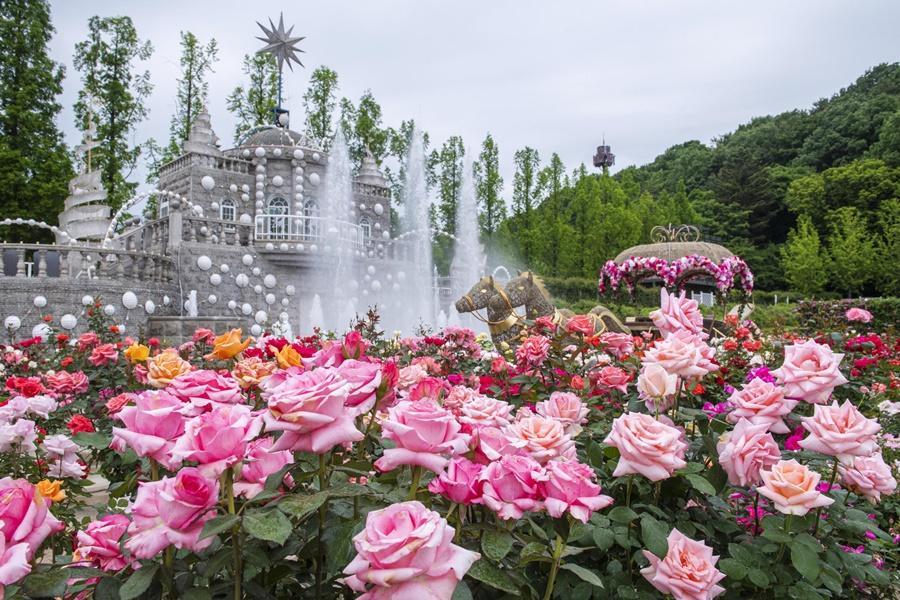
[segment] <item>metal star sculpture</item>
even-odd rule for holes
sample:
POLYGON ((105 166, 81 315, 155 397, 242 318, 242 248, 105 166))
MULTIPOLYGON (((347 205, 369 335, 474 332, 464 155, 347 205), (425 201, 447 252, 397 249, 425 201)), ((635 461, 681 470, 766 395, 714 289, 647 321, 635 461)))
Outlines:
POLYGON ((296 45, 306 37, 291 37, 293 26, 286 30, 283 21, 283 14, 281 14, 277 28, 270 18, 270 28, 258 22, 256 23, 262 30, 265 37, 256 37, 267 44, 256 53, 269 53, 276 58, 280 74, 284 63, 286 63, 292 71, 292 61, 303 67, 303 65, 297 53, 304 53, 296 45))

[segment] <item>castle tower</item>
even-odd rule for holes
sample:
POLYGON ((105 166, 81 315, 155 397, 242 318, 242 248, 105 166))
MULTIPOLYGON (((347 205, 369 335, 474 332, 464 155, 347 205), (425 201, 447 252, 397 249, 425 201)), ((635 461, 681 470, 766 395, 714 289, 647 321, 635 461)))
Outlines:
POLYGON ((593 163, 596 168, 600 168, 605 171, 615 164, 615 154, 611 152, 611 147, 605 144, 605 135, 601 145, 597 147, 597 151, 593 158, 593 163))
POLYGON ((221 156, 222 153, 218 146, 219 139, 212 129, 210 116, 205 105, 192 124, 188 139, 183 142, 182 149, 185 154, 194 153, 208 155, 221 156))

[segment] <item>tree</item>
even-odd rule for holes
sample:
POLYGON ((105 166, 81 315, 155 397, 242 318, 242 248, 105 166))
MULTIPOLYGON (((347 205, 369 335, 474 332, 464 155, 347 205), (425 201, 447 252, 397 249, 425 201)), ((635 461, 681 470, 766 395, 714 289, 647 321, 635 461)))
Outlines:
POLYGON ((553 152, 548 165, 539 171, 538 176, 538 188, 548 196, 547 200, 555 204, 555 200, 563 187, 566 176, 565 167, 558 154, 553 152))
POLYGON ((163 161, 174 159, 180 155, 182 142, 188 138, 194 119, 205 107, 208 91, 207 74, 213 70, 213 65, 217 59, 218 47, 215 39, 211 39, 206 45, 201 44, 192 32, 181 32, 181 76, 176 83, 176 109, 170 125, 170 140, 163 161))
POLYGON ((89 103, 93 103, 94 116, 101 146, 93 151, 93 159, 102 171, 101 179, 108 194, 109 203, 113 209, 118 208, 134 191, 136 184, 127 181, 136 164, 142 148, 130 142, 136 127, 148 114, 145 101, 152 90, 148 71, 138 72, 136 62, 148 60, 153 50, 151 42, 140 40, 130 17, 93 17, 89 18, 87 39, 76 44, 74 60, 75 68, 81 73, 83 86, 75 106, 76 122, 80 125, 86 122, 89 103))
POLYGON ((875 256, 874 242, 867 229, 865 219, 856 208, 847 206, 830 212, 827 218, 831 232, 828 241, 832 269, 834 285, 849 294, 862 291, 863 287, 872 279, 875 256))
POLYGON ((340 125, 347 141, 351 159, 358 164, 367 151, 371 152, 377 163, 381 163, 388 149, 389 129, 382 127, 382 109, 370 90, 366 90, 356 106, 350 99, 342 98, 340 102, 341 113, 340 120, 340 125))
MULTIPOLYGON (((62 136, 55 123, 55 119, 62 107, 56 99, 62 90, 63 67, 49 58, 47 46, 54 30, 50 20, 49 4, 45 1, 21 0, 4 0, 0 5, 0 76, 0 214, 4 217, 37 217, 53 224, 62 208, 72 167, 62 136)), ((48 240, 46 230, 16 226, 0 237, 28 242, 48 240)))
POLYGON ((538 151, 528 146, 515 152, 514 159, 516 170, 514 175, 512 208, 515 221, 515 227, 513 232, 518 238, 523 258, 528 264, 534 255, 537 235, 533 212, 539 200, 539 186, 537 177, 540 161, 538 151))
POLYGON ((485 241, 486 254, 490 255, 493 238, 501 222, 505 219, 507 214, 505 201, 501 197, 503 182, 499 166, 499 148, 489 132, 482 144, 482 149, 477 160, 473 165, 476 193, 479 210, 479 225, 485 241))
POLYGON ((338 77, 336 72, 325 66, 320 66, 312 72, 307 90, 303 97, 306 118, 305 123, 307 135, 315 142, 323 148, 327 149, 334 134, 333 116, 336 105, 336 94, 338 87, 338 77))
POLYGON ((877 243, 877 260, 880 267, 876 273, 882 288, 882 293, 894 296, 900 295, 900 270, 896 267, 900 262, 900 199, 890 199, 883 203, 879 212, 879 223, 881 230, 877 243))
POLYGON ((243 85, 238 85, 226 99, 228 110, 234 114, 237 120, 234 137, 235 143, 239 143, 242 137, 253 128, 274 123, 274 114, 278 98, 278 70, 274 56, 268 53, 244 55, 242 70, 249 81, 243 85))
POLYGON ((807 297, 811 296, 822 291, 828 279, 828 267, 826 257, 821 246, 819 235, 810 218, 803 214, 798 220, 796 228, 789 232, 787 242, 781 250, 781 262, 785 277, 791 288, 807 297))

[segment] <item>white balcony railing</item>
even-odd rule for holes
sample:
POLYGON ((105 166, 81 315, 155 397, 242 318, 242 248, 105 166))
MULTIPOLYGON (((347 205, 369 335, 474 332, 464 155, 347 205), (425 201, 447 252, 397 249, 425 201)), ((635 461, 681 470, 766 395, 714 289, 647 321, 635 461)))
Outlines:
POLYGON ((317 216, 293 215, 257 215, 255 222, 255 240, 260 241, 277 241, 310 243, 327 242, 336 242, 360 248, 364 247, 367 240, 363 228, 358 225, 349 222, 339 221, 317 216))

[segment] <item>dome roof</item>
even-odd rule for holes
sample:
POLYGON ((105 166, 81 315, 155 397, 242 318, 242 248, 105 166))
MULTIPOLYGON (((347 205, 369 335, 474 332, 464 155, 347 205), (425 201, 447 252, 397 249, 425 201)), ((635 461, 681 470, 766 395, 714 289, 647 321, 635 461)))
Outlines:
POLYGON ((672 241, 638 245, 627 249, 617 255, 614 260, 619 265, 632 256, 641 257, 657 257, 670 261, 695 254, 707 257, 717 263, 728 257, 734 256, 732 252, 718 244, 699 241, 672 241))
POLYGON ((310 143, 305 136, 297 132, 291 130, 273 126, 269 126, 255 130, 242 140, 240 146, 299 146, 310 147, 310 143))

